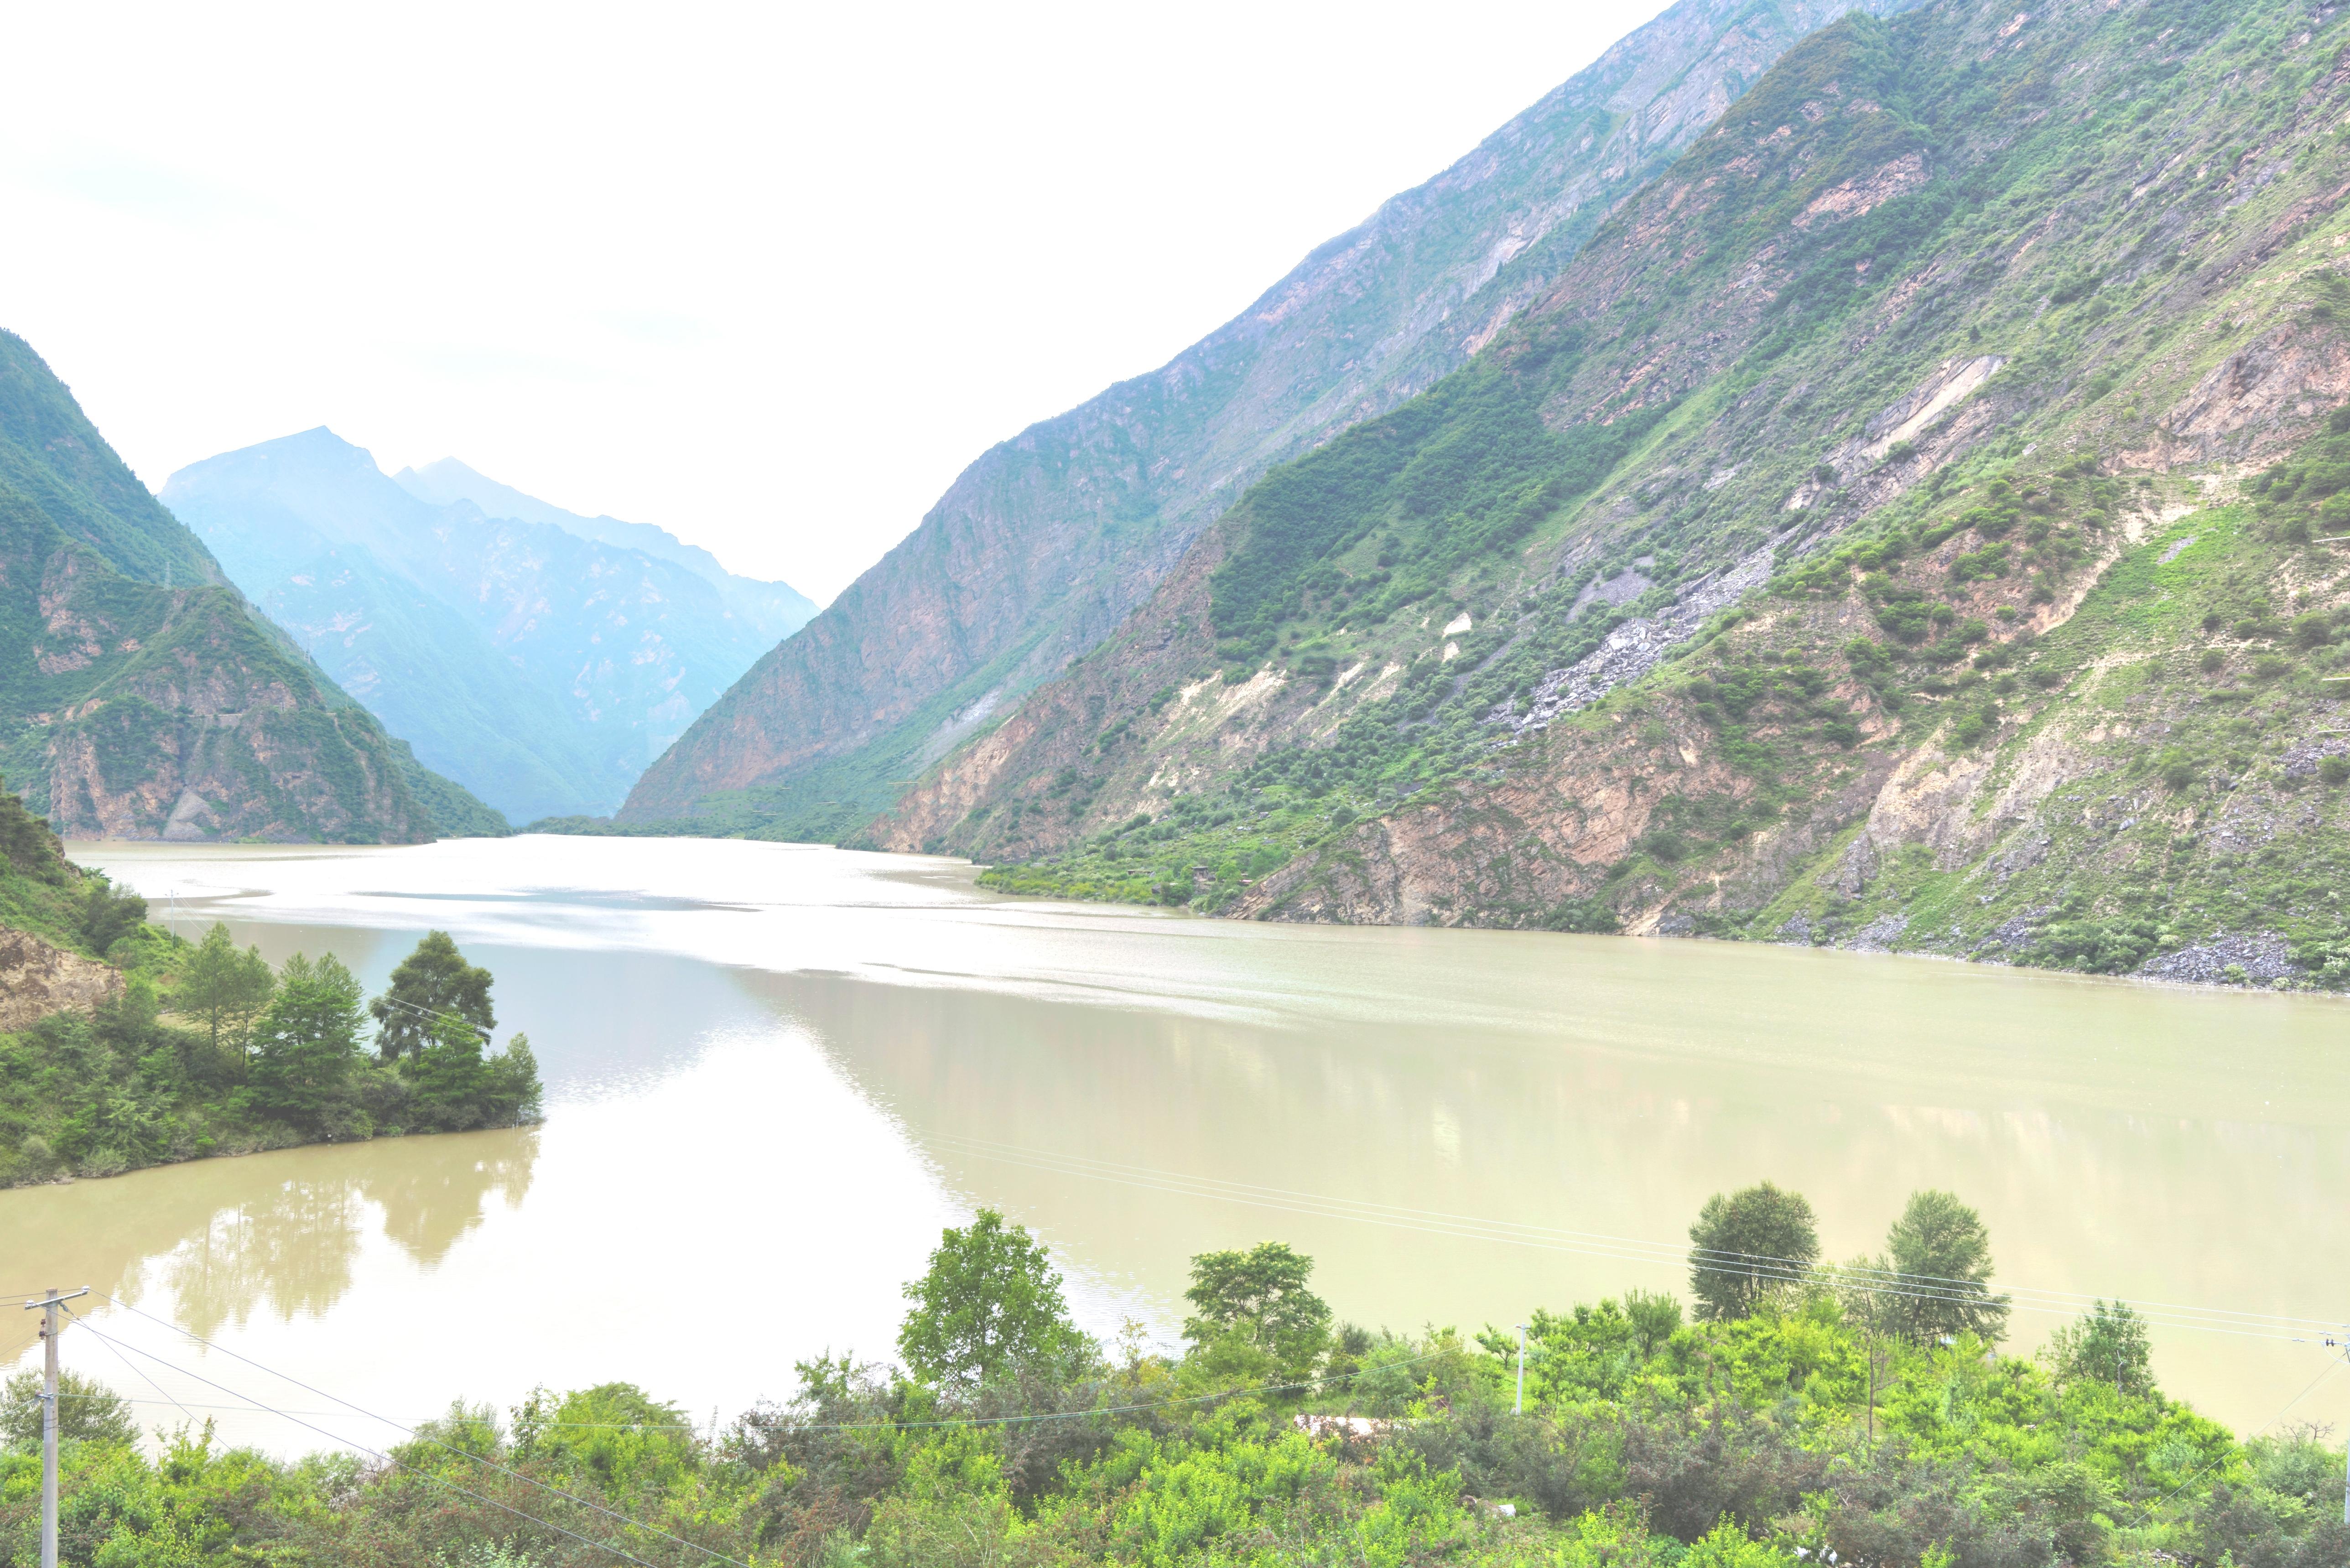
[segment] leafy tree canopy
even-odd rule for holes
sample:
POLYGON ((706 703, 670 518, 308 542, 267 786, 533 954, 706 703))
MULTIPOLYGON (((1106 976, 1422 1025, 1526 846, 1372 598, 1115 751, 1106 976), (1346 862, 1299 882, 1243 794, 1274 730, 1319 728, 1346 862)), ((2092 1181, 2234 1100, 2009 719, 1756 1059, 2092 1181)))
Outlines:
POLYGON ((256 1026, 251 1081, 255 1106, 313 1135, 330 1134, 359 1049, 362 987, 344 964, 330 952, 313 963, 298 952, 287 961, 269 1005, 256 1026))
POLYGON ((216 1053, 225 1033, 233 1043, 269 1003, 276 980, 256 946, 239 953, 224 923, 215 923, 191 954, 179 980, 172 1010, 204 1025, 216 1053))
POLYGON ((484 969, 467 964, 448 932, 429 931, 413 951, 393 970, 388 992, 371 1002, 369 1011, 379 1025, 377 1043, 380 1054, 388 1062, 425 1047, 434 1014, 453 1013, 484 1034, 496 1024, 491 1000, 492 975, 484 969))
POLYGON ((1892 1269, 1902 1277, 1903 1292, 1887 1303, 1890 1315, 1907 1335, 1923 1345, 1967 1332, 1993 1344, 2003 1335, 2011 1298, 1991 1294, 1985 1283, 1993 1269, 1987 1231, 1977 1211, 1946 1190, 1928 1189, 1915 1192, 1887 1235, 1887 1256, 1892 1269))
POLYGON ((1716 1194, 1707 1201, 1690 1230, 1691 1293, 1696 1299, 1695 1315, 1702 1321, 1726 1321, 1748 1316, 1765 1300, 1806 1275, 1820 1251, 1814 1213, 1805 1198, 1765 1181, 1732 1194, 1716 1194))
POLYGON ((1196 1312, 1183 1324, 1183 1335, 1198 1347, 1236 1337, 1265 1354, 1284 1372, 1296 1373, 1310 1367, 1327 1348, 1332 1314, 1325 1302, 1307 1288, 1314 1262, 1284 1243, 1266 1241, 1250 1250, 1204 1252, 1192 1258, 1192 1282, 1185 1296, 1196 1312))
POLYGON ((2150 1341, 2145 1320, 2125 1303, 2097 1300, 2091 1314, 2054 1331, 2040 1355, 2062 1381, 2090 1381, 2110 1385, 2119 1395, 2134 1397, 2150 1395, 2156 1388, 2150 1365, 2150 1341))
MULTIPOLYGON (((137 1441, 138 1428, 129 1403, 95 1380, 69 1369, 59 1372, 58 1432, 61 1440, 127 1445, 137 1441)), ((0 1441, 13 1449, 38 1449, 44 1438, 43 1378, 39 1372, 26 1371, 12 1376, 0 1389, 0 1441)))
POLYGON ((94 951, 104 955, 118 940, 137 930, 144 920, 148 907, 145 898, 129 889, 116 890, 102 874, 89 873, 81 912, 81 930, 94 951))
POLYGON ((903 1294, 912 1305, 900 1328, 898 1349, 917 1378, 933 1385, 983 1385, 1017 1364, 1062 1355, 1081 1346, 1085 1339, 1067 1320, 1059 1276, 1042 1244, 994 1210, 982 1210, 968 1228, 946 1230, 923 1277, 906 1285, 903 1294))

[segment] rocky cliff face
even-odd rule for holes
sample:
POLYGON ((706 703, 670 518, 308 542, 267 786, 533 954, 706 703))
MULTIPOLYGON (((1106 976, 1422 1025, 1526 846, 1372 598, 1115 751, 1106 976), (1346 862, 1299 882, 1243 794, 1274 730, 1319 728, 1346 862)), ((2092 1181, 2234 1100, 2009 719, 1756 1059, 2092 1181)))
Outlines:
POLYGON ((0 928, 0 1034, 24 1030, 50 1013, 66 1011, 88 1012, 101 1002, 120 996, 124 984, 122 974, 107 964, 64 950, 24 931, 0 928))
POLYGON ((21 338, 0 337, 0 768, 36 813, 73 836, 414 841, 474 827, 486 810, 446 781, 429 775, 375 721, 327 681, 224 581, 207 551, 137 483, 21 338))
MULTIPOLYGON (((235 584, 296 636, 335 680, 416 747, 420 756, 522 823, 548 815, 609 813, 642 769, 775 641, 777 611, 768 585, 705 576, 697 564, 585 535, 552 520, 568 515, 446 463, 406 487, 381 473, 369 454, 322 428, 209 459, 173 474, 161 496, 216 555, 235 584), (531 518, 490 516, 459 491, 469 488, 531 518), (453 494, 445 504, 421 498, 418 491, 453 494)), ((605 533, 638 528, 605 518, 605 533)))
POLYGON ((1315 252, 1243 315, 1161 369, 1029 430, 974 462, 905 542, 800 632, 764 659, 639 782, 620 816, 636 823, 695 818, 711 826, 800 838, 850 833, 951 747, 1001 719, 1026 691, 1098 643, 1149 595, 1195 537, 1266 469, 1407 400, 1482 348, 1519 308, 1542 295, 1605 216, 1715 118, 1798 36, 1849 7, 1840 0, 1755 7, 1717 0, 1683 0, 1502 130, 1457 165, 1315 252))
POLYGON ((2283 5, 1999 7, 1947 0, 1889 21, 1846 20, 1798 47, 1604 229, 1474 360, 1420 397, 1270 477, 1204 537, 1126 627, 991 735, 953 753, 870 832, 885 846, 959 849, 998 861, 997 886, 1071 896, 1150 898, 1255 918, 1544 926, 1824 942, 2183 979, 2335 985, 2350 979, 2350 930, 2338 888, 2350 865, 2350 412, 2348 155, 2334 129, 2350 109, 2350 28, 2283 5))

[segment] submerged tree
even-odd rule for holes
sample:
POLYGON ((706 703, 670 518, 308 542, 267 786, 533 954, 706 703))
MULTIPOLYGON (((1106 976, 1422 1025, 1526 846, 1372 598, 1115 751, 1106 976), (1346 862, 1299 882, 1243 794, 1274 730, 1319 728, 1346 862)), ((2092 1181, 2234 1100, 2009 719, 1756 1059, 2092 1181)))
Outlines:
POLYGON ((1006 1223, 1001 1212, 982 1209, 968 1228, 945 1230, 923 1277, 903 1287, 911 1306, 899 1333, 899 1352, 914 1376, 930 1384, 983 1385, 1020 1363, 1067 1354, 1082 1346, 1084 1338, 1067 1319, 1059 1273, 1052 1268, 1047 1251, 1023 1226, 1006 1223))
POLYGON ((451 1014, 472 1026, 485 1037, 496 1024, 490 994, 493 981, 489 971, 468 964, 446 931, 429 931, 413 951, 392 971, 390 989, 371 1003, 369 1011, 379 1026, 377 1041, 380 1056, 388 1063, 426 1047, 434 1020, 451 1014))
POLYGON ((1731 1194, 1716 1194, 1707 1201, 1690 1230, 1691 1293, 1696 1299, 1695 1316, 1702 1321, 1724 1321, 1750 1316, 1765 1300, 1806 1278, 1820 1251, 1814 1214, 1806 1199, 1766 1181, 1731 1194))
POLYGON ((1930 1345, 1946 1336, 1970 1332, 1988 1343, 1997 1343, 2003 1335, 2011 1307, 2010 1297, 1991 1294, 1986 1283, 1993 1270, 1987 1230, 1978 1213, 1947 1190, 1925 1189, 1915 1192, 1888 1233, 1887 1262, 1894 1275, 1884 1305, 1886 1321, 1916 1343, 1930 1345))

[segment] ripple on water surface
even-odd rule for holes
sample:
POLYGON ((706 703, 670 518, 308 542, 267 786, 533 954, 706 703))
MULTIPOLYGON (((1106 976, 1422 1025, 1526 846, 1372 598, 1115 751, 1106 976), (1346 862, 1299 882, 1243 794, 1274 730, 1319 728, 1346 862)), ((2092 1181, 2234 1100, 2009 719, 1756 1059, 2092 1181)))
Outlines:
MULTIPOLYGON (((1341 1315, 1370 1324, 1476 1325, 1634 1287, 1686 1288, 1668 1252, 1708 1193, 1769 1176, 1814 1199, 1830 1256, 1874 1249, 1908 1190, 1948 1186, 1984 1210, 2008 1283, 2281 1314, 2320 1315, 2344 1297, 2346 1091, 2330 1062, 2345 1014, 2328 999, 2196 992, 1950 964, 1757 946, 1498 933, 1263 926, 990 898, 953 862, 724 841, 524 837, 391 849, 74 846, 75 856, 137 886, 186 935, 218 918, 270 955, 333 950, 375 988, 423 929, 444 928, 497 974, 500 1024, 529 1032, 550 1086, 543 1128, 287 1151, 0 1195, 0 1250, 19 1286, 86 1282, 380 1412, 413 1419, 460 1396, 510 1403, 530 1386, 630 1378, 702 1413, 785 1391, 793 1362, 826 1349, 887 1355, 908 1279, 944 1225, 980 1203, 1002 1208, 1050 1238, 1089 1326, 1107 1334, 1132 1314, 1171 1339, 1190 1254, 1280 1236, 1318 1258, 1320 1287, 1341 1315), (648 1303, 681 1302, 687 1326, 648 1303)), ((197 1374, 284 1407, 287 1386, 105 1304, 100 1318, 166 1360, 136 1376, 91 1338, 68 1357, 161 1413, 223 1414, 228 1436, 300 1449, 320 1439, 265 1417, 218 1412, 197 1374)), ((2258 1427, 2324 1366, 2319 1347, 2168 1328, 2156 1341, 2165 1384, 2225 1420, 2258 1427)), ((2350 1395, 2323 1387, 2294 1413, 2342 1420, 2350 1395)), ((2059 1318, 2020 1312, 2018 1343, 2034 1342, 2059 1318)))

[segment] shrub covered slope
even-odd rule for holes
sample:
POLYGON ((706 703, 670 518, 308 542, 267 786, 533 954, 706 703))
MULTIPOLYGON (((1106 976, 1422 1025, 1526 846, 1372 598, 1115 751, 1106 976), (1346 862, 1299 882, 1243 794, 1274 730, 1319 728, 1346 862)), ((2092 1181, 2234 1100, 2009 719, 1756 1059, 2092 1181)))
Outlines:
POLYGON ((1430 392, 1267 477, 1199 545, 1117 639, 938 768, 868 839, 987 857, 1004 889, 1175 902, 1245 916, 1690 932, 1926 950, 2184 979, 2339 984, 2349 935, 2333 890, 2344 857, 2350 513, 2333 411, 2349 393, 2345 23, 2285 5, 2060 5, 2030 13, 1950 0, 1886 20, 1852 16, 1794 48, 1679 161, 1609 220, 1542 300, 1430 392))

